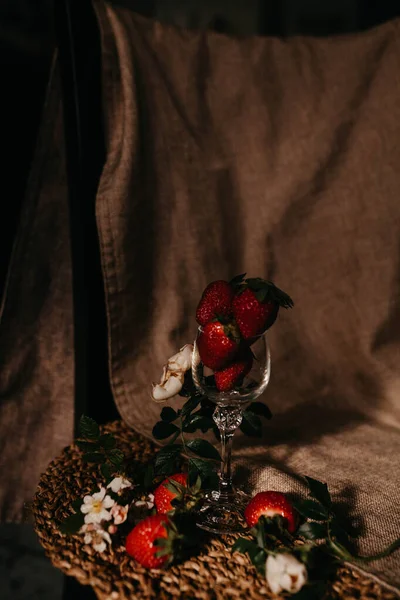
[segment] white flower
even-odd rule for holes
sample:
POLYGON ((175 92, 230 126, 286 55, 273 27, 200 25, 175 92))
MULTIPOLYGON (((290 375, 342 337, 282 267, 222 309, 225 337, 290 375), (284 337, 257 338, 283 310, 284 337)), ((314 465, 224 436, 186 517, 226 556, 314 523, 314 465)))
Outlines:
POLYGON ((106 549, 106 542, 111 545, 111 538, 108 532, 103 529, 99 524, 95 523, 86 524, 81 528, 80 533, 85 533, 84 543, 88 545, 91 544, 95 550, 101 553, 106 549))
POLYGON ((134 506, 138 507, 147 506, 147 507, 149 510, 153 508, 154 506, 154 496, 153 494, 149 494, 147 498, 149 499, 145 500, 139 500, 134 503, 134 506))
POLYGON ((191 368, 193 348, 193 345, 187 344, 179 350, 180 351, 168 359, 167 368, 171 371, 181 371, 185 372, 191 368))
POLYGON ((285 553, 280 553, 276 555, 269 555, 266 561, 266 578, 270 588, 273 593, 278 594, 283 590, 292 593, 297 593, 307 581, 307 570, 304 564, 300 562, 292 555, 285 553))
POLYGON ((114 525, 119 525, 126 521, 128 512, 128 505, 123 506, 116 504, 111 508, 110 514, 114 520, 114 525))
POLYGON ((93 523, 99 523, 104 520, 107 521, 111 520, 111 513, 107 510, 115 504, 115 502, 110 496, 106 495, 106 488, 101 487, 99 492, 84 497, 80 511, 85 514, 84 520, 86 524, 93 523))
POLYGON ((122 477, 115 477, 107 486, 107 488, 109 488, 115 493, 117 493, 122 490, 126 488, 132 487, 132 483, 128 480, 122 477))
POLYGON ((172 375, 167 371, 168 376, 161 380, 160 384, 153 384, 152 397, 157 402, 164 402, 168 399, 178 394, 182 388, 184 380, 183 375, 172 375))
POLYGON ((179 393, 183 385, 185 372, 191 368, 193 345, 188 344, 181 348, 179 352, 172 356, 164 367, 160 383, 158 384, 153 384, 152 395, 153 399, 157 402, 164 402, 169 398, 174 396, 179 393))

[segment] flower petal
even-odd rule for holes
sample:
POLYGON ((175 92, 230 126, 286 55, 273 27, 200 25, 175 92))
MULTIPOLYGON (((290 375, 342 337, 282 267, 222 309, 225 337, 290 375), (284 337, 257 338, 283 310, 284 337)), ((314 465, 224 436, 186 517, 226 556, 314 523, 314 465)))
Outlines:
POLYGON ((158 402, 162 402, 174 396, 179 393, 182 388, 183 384, 183 375, 179 374, 180 375, 173 375, 167 380, 163 386, 159 385, 153 385, 152 396, 154 400, 158 402))
POLYGON ((102 503, 104 508, 106 508, 107 509, 112 507, 115 503, 115 502, 111 497, 107 495, 104 499, 102 503))
POLYGON ((92 508, 92 505, 91 505, 85 504, 87 505, 81 505, 80 509, 82 513, 87 514, 85 513, 91 512, 92 508))
POLYGON ((92 497, 95 500, 103 500, 104 497, 106 493, 106 489, 103 487, 101 487, 99 492, 93 494, 92 497))
MULTIPOLYGON (((91 512, 85 515, 84 522, 88 524, 91 523, 100 523, 104 518, 102 515, 103 511, 99 512, 91 512)), ((105 512, 108 514, 106 510, 105 512)))
POLYGON ((160 384, 162 387, 169 378, 170 374, 170 373, 167 367, 167 365, 164 365, 162 375, 160 380, 160 384))
POLYGON ((121 488, 122 477, 115 477, 107 486, 107 488, 109 488, 115 493, 117 493, 121 488))
POLYGON ((108 521, 112 519, 112 517, 109 511, 108 511, 104 508, 98 513, 101 517, 100 521, 103 520, 108 521))
POLYGON ((122 477, 116 477, 108 484, 107 488, 110 488, 114 493, 118 493, 121 490, 132 486, 132 483, 128 480, 122 477))
POLYGON ((188 344, 182 347, 178 353, 169 358, 167 365, 168 371, 179 372, 185 372, 191 368, 193 345, 188 344))
POLYGON ((105 551, 106 547, 106 543, 103 541, 99 542, 101 543, 95 543, 94 542, 93 547, 96 551, 101 553, 105 551))
POLYGON ((280 553, 276 555, 269 555, 266 562, 266 578, 272 592, 276 594, 283 590, 287 591, 291 593, 295 593, 299 591, 307 581, 307 571, 306 566, 302 563, 293 555, 286 553, 280 553))

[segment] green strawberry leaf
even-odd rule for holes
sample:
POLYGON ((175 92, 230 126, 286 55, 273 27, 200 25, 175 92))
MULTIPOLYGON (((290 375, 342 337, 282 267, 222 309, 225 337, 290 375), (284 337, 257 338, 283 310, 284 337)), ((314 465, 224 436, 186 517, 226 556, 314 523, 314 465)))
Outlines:
POLYGON ((58 527, 61 533, 68 535, 76 534, 84 524, 84 514, 79 511, 74 514, 70 515, 67 519, 60 523, 58 527))
POLYGON ((153 485, 153 481, 155 476, 155 471, 153 463, 149 463, 146 467, 144 471, 143 478, 143 486, 146 491, 152 489, 153 485))
POLYGON ((87 453, 94 452, 100 450, 100 444, 96 442, 78 440, 77 439, 76 443, 79 448, 84 452, 89 452, 87 453))
POLYGON ((233 552, 237 551, 243 554, 247 554, 250 560, 254 565, 260 573, 264 575, 265 571, 266 554, 265 550, 260 548, 254 541, 243 538, 238 538, 233 545, 231 549, 233 552))
POLYGON ((211 418, 203 416, 197 412, 196 414, 192 415, 188 421, 183 427, 183 431, 189 433, 193 433, 200 429, 204 433, 213 428, 215 422, 211 418))
POLYGON ((193 485, 198 477, 202 478, 201 479, 202 487, 205 489, 215 489, 218 485, 218 476, 216 472, 216 464, 210 461, 197 458, 189 458, 189 485, 193 485))
POLYGON ((305 476, 310 492, 310 495, 313 497, 329 510, 333 502, 332 501, 331 496, 329 492, 327 484, 319 481, 308 476, 305 476))
POLYGON ((341 522, 336 516, 330 522, 330 531, 332 538, 336 540, 345 545, 349 543, 351 535, 344 528, 341 522))
POLYGON ((116 440, 112 434, 104 434, 100 436, 99 441, 100 446, 106 450, 110 450, 114 448, 116 444, 116 440))
POLYGON ((193 381, 191 369, 190 369, 185 373, 184 378, 184 382, 182 387, 179 393, 179 396, 184 397, 189 397, 197 394, 197 391, 195 385, 193 381))
POLYGON ((107 483, 112 480, 113 475, 113 471, 112 466, 107 463, 105 463, 101 465, 100 470, 107 483))
POLYGON ((263 417, 268 420, 272 418, 272 414, 268 406, 265 404, 261 402, 253 402, 246 408, 247 412, 249 412, 259 416, 263 417))
POLYGON ((185 445, 194 453, 201 457, 216 460, 221 460, 221 457, 217 449, 209 442, 203 439, 198 438, 190 441, 185 445))
POLYGON ((83 455, 83 460, 84 460, 89 463, 98 464, 100 464, 104 462, 105 458, 103 453, 97 452, 88 452, 83 455))
POLYGON ((154 468, 156 474, 164 475, 168 475, 172 474, 178 470, 181 459, 182 446, 177 444, 168 444, 162 448, 158 451, 155 457, 154 468))
POLYGON ((124 460, 124 454, 121 450, 114 448, 107 453, 107 457, 110 462, 117 468, 121 467, 124 460))
POLYGON ((294 502, 294 506, 299 513, 306 518, 317 521, 325 521, 329 518, 329 514, 325 507, 321 504, 313 500, 306 499, 302 499, 294 502))
POLYGON ((169 437, 175 433, 179 432, 179 428, 175 425, 171 423, 168 423, 164 421, 158 421, 153 428, 152 433, 155 439, 159 440, 163 440, 169 437))
POLYGON ((326 539, 327 535, 327 528, 325 523, 306 522, 301 525, 297 531, 298 535, 308 540, 313 540, 326 539))
POLYGON ((259 551, 259 546, 252 540, 247 539, 239 537, 234 543, 231 548, 231 552, 239 552, 243 554, 247 553, 250 556, 255 556, 259 551))
POLYGON ((89 417, 82 415, 79 422, 79 433, 82 438, 90 440, 97 441, 100 436, 100 432, 99 425, 94 420, 89 417))
POLYGON ((202 399, 203 398, 199 395, 194 395, 189 398, 182 408, 182 416, 184 417, 193 411, 200 403, 202 399))
POLYGON ((169 406, 163 408, 160 415, 162 420, 163 421, 169 423, 170 423, 176 420, 178 416, 177 412, 171 407, 167 407, 169 406))
POLYGON ((262 423, 260 419, 257 415, 252 412, 249 412, 247 408, 243 413, 242 422, 240 426, 240 430, 246 435, 250 437, 254 437, 261 438, 262 436, 262 423))

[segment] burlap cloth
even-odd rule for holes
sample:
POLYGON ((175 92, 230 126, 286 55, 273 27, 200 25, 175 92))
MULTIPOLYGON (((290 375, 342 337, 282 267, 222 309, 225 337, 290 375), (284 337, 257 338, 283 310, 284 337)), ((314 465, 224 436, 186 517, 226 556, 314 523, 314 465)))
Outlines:
MULTIPOLYGON (((62 536, 55 525, 56 519, 62 520, 71 513, 68 508, 74 500, 91 491, 95 480, 101 481, 101 475, 82 461, 82 453, 74 445, 66 448, 60 456, 52 462, 41 478, 33 507, 36 530, 40 540, 53 564, 67 575, 73 576, 84 585, 91 585, 100 600, 141 600, 145 598, 170 599, 192 599, 215 600, 248 598, 252 600, 278 598, 270 592, 265 581, 256 571, 246 556, 231 552, 230 547, 234 540, 233 536, 211 539, 205 550, 181 564, 165 570, 146 570, 136 563, 125 553, 123 545, 108 549, 100 555, 89 546, 84 546, 82 535, 62 536)), ((349 567, 342 567, 329 583, 326 599, 394 600, 397 594, 380 585, 377 581, 349 567)), ((119 421, 106 426, 105 430, 114 434, 118 441, 118 445, 129 457, 145 460, 154 453, 156 446, 119 421)))

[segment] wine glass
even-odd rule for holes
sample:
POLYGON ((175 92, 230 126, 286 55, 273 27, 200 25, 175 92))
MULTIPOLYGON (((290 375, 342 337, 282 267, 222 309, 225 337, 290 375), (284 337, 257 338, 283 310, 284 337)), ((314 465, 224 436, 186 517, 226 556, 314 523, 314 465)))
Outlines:
POLYGON ((219 485, 217 490, 212 490, 207 494, 204 502, 199 511, 197 525, 203 529, 215 533, 222 534, 243 532, 246 528, 243 512, 249 499, 247 495, 234 487, 232 483, 232 469, 231 465, 232 443, 235 432, 242 422, 243 412, 247 404, 259 397, 265 390, 269 382, 271 366, 270 352, 268 342, 265 334, 252 339, 251 349, 253 356, 253 362, 252 367, 239 386, 229 391, 217 391, 212 371, 203 364, 199 353, 197 341, 203 330, 199 327, 192 355, 192 375, 194 383, 199 392, 216 404, 213 415, 213 419, 219 430, 221 442, 221 465, 219 475, 219 485))

